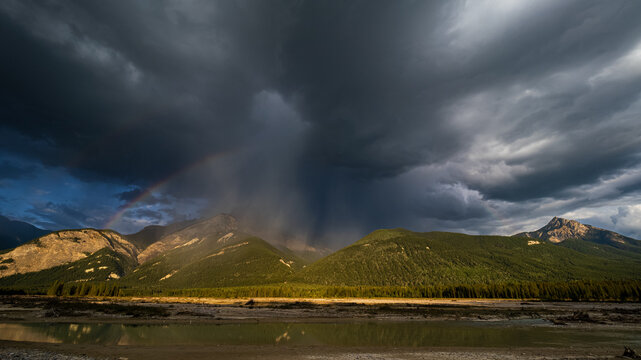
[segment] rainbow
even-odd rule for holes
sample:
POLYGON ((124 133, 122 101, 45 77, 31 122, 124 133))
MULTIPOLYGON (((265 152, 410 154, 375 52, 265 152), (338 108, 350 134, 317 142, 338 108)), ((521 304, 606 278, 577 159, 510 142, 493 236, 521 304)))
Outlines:
POLYGON ((126 204, 117 212, 108 221, 103 227, 105 229, 111 229, 115 223, 119 221, 126 212, 140 202, 152 196, 154 192, 156 192, 175 179, 196 169, 204 166, 215 160, 218 160, 226 156, 229 152, 223 152, 219 153, 209 154, 169 175, 169 176, 161 180, 150 186, 139 195, 126 204))

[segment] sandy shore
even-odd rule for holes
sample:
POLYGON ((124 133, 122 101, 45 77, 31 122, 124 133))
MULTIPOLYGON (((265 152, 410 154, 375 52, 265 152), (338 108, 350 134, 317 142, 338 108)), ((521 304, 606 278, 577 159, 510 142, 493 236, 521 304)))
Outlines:
POLYGON ((199 322, 216 323, 254 321, 285 321, 292 322, 382 320, 396 321, 463 320, 483 321, 525 319, 542 319, 558 325, 569 326, 617 326, 632 327, 641 326, 641 303, 589 302, 550 302, 511 300, 447 299, 307 299, 273 298, 234 299, 154 297, 144 298, 61 298, 42 296, 2 296, 0 300, 0 321, 75 322, 95 321, 136 322, 199 322))

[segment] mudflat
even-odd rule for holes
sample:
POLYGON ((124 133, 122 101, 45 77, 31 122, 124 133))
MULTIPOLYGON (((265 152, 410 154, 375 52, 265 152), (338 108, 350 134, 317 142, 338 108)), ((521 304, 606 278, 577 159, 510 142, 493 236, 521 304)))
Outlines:
POLYGON ((219 358, 262 359, 304 358, 309 359, 524 359, 602 359, 622 357, 624 347, 641 348, 641 303, 550 302, 511 300, 442 299, 301 299, 279 298, 233 299, 189 298, 63 298, 40 296, 0 296, 0 359, 76 358, 179 359, 219 358))

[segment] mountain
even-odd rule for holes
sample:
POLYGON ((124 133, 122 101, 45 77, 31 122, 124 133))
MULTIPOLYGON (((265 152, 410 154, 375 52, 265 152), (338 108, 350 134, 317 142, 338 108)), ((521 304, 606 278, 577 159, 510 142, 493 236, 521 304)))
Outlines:
POLYGON ((605 253, 600 256, 580 252, 573 249, 556 245, 550 242, 534 240, 525 237, 479 236, 441 232, 418 233, 403 229, 376 230, 357 242, 308 266, 292 277, 291 282, 332 285, 375 285, 379 286, 426 285, 450 285, 468 283, 489 283, 519 281, 562 281, 576 279, 638 279, 641 269, 641 256, 625 257, 605 253))
POLYGON ((353 244, 313 262, 303 257, 315 256, 324 249, 301 247, 295 251, 283 246, 277 247, 256 236, 230 215, 222 214, 210 218, 167 226, 150 227, 127 237, 109 230, 82 229, 53 232, 0 254, 0 287, 45 288, 56 280, 69 282, 114 281, 131 288, 200 288, 260 285, 286 283, 331 285, 402 286, 481 284, 531 281, 558 282, 573 280, 617 280, 638 279, 641 272, 641 242, 613 232, 581 224, 575 221, 555 218, 545 227, 537 231, 513 236, 482 236, 443 232, 414 232, 403 229, 384 229, 375 231, 353 244))
POLYGON ((0 255, 0 277, 39 271, 62 265, 86 258, 102 249, 107 249, 130 259, 136 263, 139 250, 115 231, 108 230, 82 229, 80 230, 69 230, 57 231, 28 242, 0 255))
POLYGON ((238 221, 232 216, 225 214, 221 214, 208 219, 201 220, 180 230, 167 235, 145 248, 138 256, 138 260, 141 264, 170 250, 183 246, 190 242, 199 242, 213 238, 217 238, 230 232, 238 229, 238 221))
POLYGON ((141 265, 122 280, 125 284, 179 288, 212 287, 265 284, 282 282, 304 265, 304 261, 292 254, 283 252, 265 241, 242 231, 236 219, 228 215, 219 215, 210 219, 201 221, 169 235, 151 245, 137 257, 141 265))
POLYGON ((6 249, 13 248, 38 237, 43 236, 51 232, 51 231, 40 229, 28 223, 24 222, 11 220, 3 216, 0 216, 0 249, 6 249))
POLYGON ((33 288, 46 289, 56 280, 67 282, 104 281, 109 281, 116 280, 128 273, 130 273, 137 264, 134 258, 106 247, 93 253, 82 259, 34 272, 22 273, 18 273, 8 276, 0 278, 0 287, 27 288, 33 288))
POLYGON ((298 246, 286 247, 285 245, 275 246, 282 252, 291 256, 297 257, 301 259, 306 263, 312 263, 319 260, 333 252, 331 249, 323 247, 315 247, 307 245, 305 246, 298 246))
POLYGON ((263 240, 244 231, 233 216, 222 214, 211 218, 168 226, 147 228, 133 236, 124 236, 109 230, 88 229, 57 231, 19 246, 0 255, 0 285, 8 287, 42 287, 56 280, 77 282, 115 280, 134 286, 193 287, 203 287, 281 283, 307 263, 288 249, 278 249, 263 240))
POLYGON ((554 217, 548 224, 538 230, 531 232, 525 232, 513 235, 517 237, 525 237, 543 240, 558 244, 562 244, 570 246, 577 246, 574 244, 565 243, 569 240, 582 240, 591 243, 603 245, 617 249, 641 253, 641 241, 633 239, 611 231, 580 223, 574 220, 570 220, 554 217))
POLYGON ((144 228, 136 233, 124 236, 124 238, 133 244, 141 250, 145 249, 150 245, 156 242, 171 233, 178 231, 195 223, 199 220, 190 220, 164 225, 151 225, 144 228))

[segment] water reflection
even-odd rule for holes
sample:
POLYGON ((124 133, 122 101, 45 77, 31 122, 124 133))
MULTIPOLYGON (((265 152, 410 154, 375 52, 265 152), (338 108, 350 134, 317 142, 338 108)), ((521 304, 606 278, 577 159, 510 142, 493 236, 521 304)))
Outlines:
POLYGON ((578 344, 603 345, 641 345, 640 331, 624 330, 583 330, 509 322, 493 323, 471 322, 356 322, 352 323, 294 323, 188 324, 154 325, 112 324, 12 323, 0 324, 0 340, 59 343, 118 345, 202 345, 206 344, 253 345, 307 345, 419 347, 424 346, 455 347, 504 347, 509 346, 538 347, 542 346, 559 347, 578 344))

